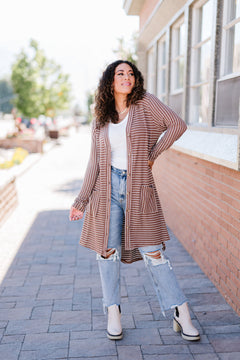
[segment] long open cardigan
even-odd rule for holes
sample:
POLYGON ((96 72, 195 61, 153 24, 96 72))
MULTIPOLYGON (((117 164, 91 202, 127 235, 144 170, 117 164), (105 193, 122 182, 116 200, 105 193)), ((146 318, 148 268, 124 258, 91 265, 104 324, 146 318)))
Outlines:
MULTIPOLYGON (((152 94, 146 93, 143 98, 135 104, 130 106, 129 115, 126 131, 128 163, 127 168, 127 185, 126 212, 122 235, 122 250, 121 261, 127 263, 142 259, 138 247, 161 244, 169 240, 169 236, 152 174, 148 164, 148 160, 154 161, 162 152, 170 147, 186 130, 186 124, 177 114, 152 94), (164 133, 160 140, 159 136, 164 133)), ((111 195, 111 149, 108 134, 108 123, 98 130, 95 121, 92 128, 92 141, 90 157, 81 190, 73 203, 74 207, 86 213, 80 240, 80 244, 95 251, 103 256, 106 256, 109 230, 111 195)))

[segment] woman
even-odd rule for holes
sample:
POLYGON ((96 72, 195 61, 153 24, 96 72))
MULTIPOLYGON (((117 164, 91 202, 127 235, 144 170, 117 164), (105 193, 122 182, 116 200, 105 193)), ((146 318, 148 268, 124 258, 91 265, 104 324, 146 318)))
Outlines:
POLYGON ((84 246, 94 250, 97 254, 103 293, 103 304, 108 314, 107 335, 109 339, 118 340, 123 337, 121 324, 120 293, 120 262, 129 263, 143 259, 149 271, 163 314, 165 310, 175 308, 173 327, 175 331, 179 331, 184 339, 191 340, 200 340, 199 334, 192 324, 187 304, 186 299, 179 286, 168 258, 162 253, 165 249, 165 243, 169 237, 151 170, 155 160, 162 152, 170 147, 183 133, 187 129, 184 121, 158 99, 144 90, 142 75, 135 65, 127 61, 119 60, 109 65, 104 72, 100 80, 95 100, 95 111, 96 119, 93 124, 91 154, 81 190, 70 210, 70 220, 79 220, 86 211, 80 242, 84 246), (164 131, 163 137, 159 138, 164 131))

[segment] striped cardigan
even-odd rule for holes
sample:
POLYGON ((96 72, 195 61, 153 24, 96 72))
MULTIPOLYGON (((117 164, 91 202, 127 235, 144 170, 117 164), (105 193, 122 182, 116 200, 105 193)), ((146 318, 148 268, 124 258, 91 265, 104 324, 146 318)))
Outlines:
MULTIPOLYGON (((128 122, 126 130, 128 162, 127 173, 127 187, 126 212, 122 235, 122 249, 121 262, 128 263, 142 259, 138 247, 161 244, 169 240, 169 236, 151 170, 148 165, 148 160, 154 161, 163 151, 167 149, 183 134, 187 127, 184 121, 172 110, 152 94, 146 93, 143 98, 135 104, 130 106, 128 122), (160 140, 159 136, 164 133, 160 140)), ((72 206, 86 213, 80 240, 80 244, 95 251, 103 256, 106 256, 109 229, 111 194, 111 149, 108 134, 108 124, 98 130, 94 122, 92 129, 92 141, 90 157, 81 190, 72 206)))

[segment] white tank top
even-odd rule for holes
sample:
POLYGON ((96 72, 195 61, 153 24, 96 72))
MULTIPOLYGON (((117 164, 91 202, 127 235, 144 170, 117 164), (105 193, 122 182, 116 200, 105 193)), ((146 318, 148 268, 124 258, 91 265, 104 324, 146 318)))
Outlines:
POLYGON ((119 123, 115 124, 113 123, 109 123, 109 137, 111 148, 111 165, 117 168, 127 170, 127 152, 126 133, 126 129, 128 118, 128 113, 125 118, 119 123))

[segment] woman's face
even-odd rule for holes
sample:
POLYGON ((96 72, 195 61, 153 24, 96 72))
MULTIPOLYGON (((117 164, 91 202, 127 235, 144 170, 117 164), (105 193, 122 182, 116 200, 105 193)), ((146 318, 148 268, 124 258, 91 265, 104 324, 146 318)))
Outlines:
POLYGON ((116 67, 115 71, 113 84, 114 94, 123 94, 127 95, 131 93, 133 88, 135 84, 135 78, 134 73, 132 69, 129 65, 125 63, 121 63, 116 67))

